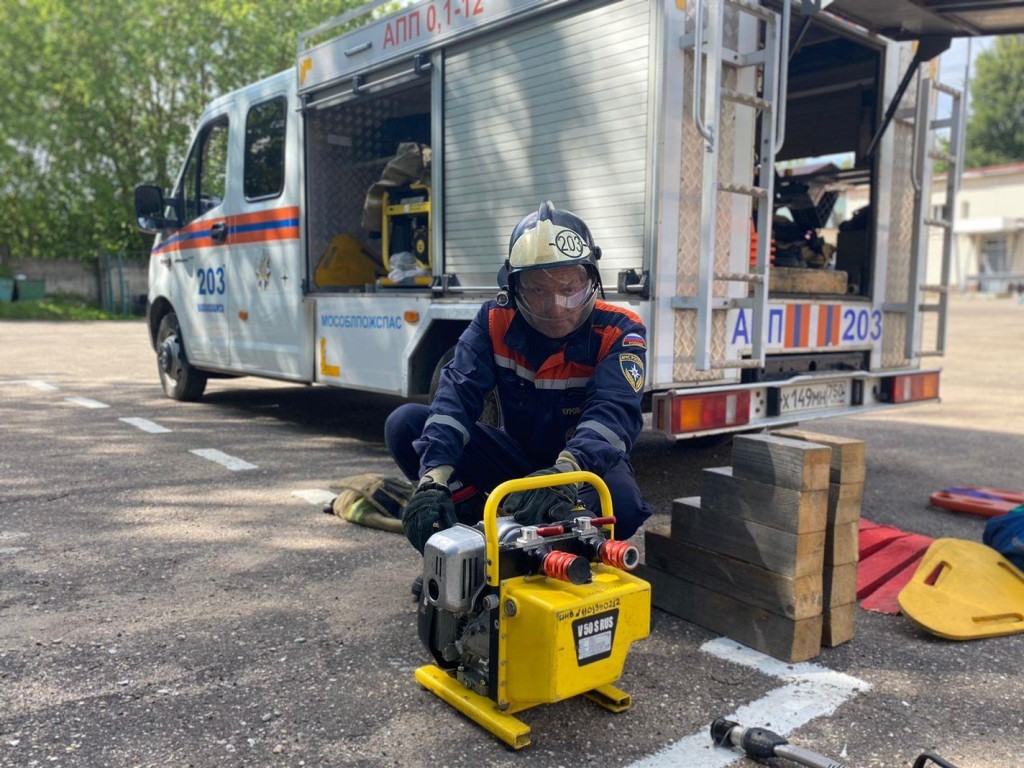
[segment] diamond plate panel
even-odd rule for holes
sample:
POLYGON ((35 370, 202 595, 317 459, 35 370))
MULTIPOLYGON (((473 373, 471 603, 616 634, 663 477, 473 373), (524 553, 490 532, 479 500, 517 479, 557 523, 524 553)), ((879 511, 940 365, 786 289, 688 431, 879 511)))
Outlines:
MULTIPOLYGON (((735 127, 736 105, 732 102, 723 101, 720 120, 717 129, 719 146, 718 181, 727 183, 733 181, 733 174, 737 139, 735 127)), ((730 272, 730 247, 733 211, 733 198, 731 193, 719 192, 716 205, 716 231, 714 268, 716 272, 723 273, 730 272)), ((723 87, 735 90, 737 79, 736 69, 729 68, 723 74, 722 83, 723 87)), ((728 296, 729 283, 716 281, 713 285, 713 295, 717 297, 728 296)))
POLYGON ((894 368, 905 367, 909 362, 904 356, 906 333, 906 327, 905 316, 901 313, 894 313, 884 312, 883 317, 882 368, 894 368))
MULTIPOLYGON (((677 382, 704 382, 719 381, 723 379, 723 371, 714 369, 707 371, 697 371, 695 366, 696 312, 692 310, 676 310, 674 321, 674 331, 676 343, 673 370, 673 379, 677 382)), ((726 335, 726 312, 717 312, 712 313, 712 358, 721 359, 725 356, 724 342, 726 335)))
POLYGON ((892 125, 894 144, 891 198, 891 221, 887 259, 886 302, 900 303, 908 301, 910 260, 913 238, 915 193, 911 180, 914 127, 912 123, 896 121, 892 125))
MULTIPOLYGON (((704 142, 691 118, 684 121, 682 137, 679 224, 679 252, 677 262, 676 294, 682 296, 697 296, 700 249, 700 222, 704 152, 704 142)), ((696 312, 692 310, 676 310, 674 323, 675 351, 673 378, 678 382, 723 380, 723 370, 697 371, 694 365, 696 350, 696 312)), ((737 137, 735 129, 736 104, 723 102, 721 114, 716 126, 718 146, 718 181, 732 181, 737 137)), ((732 225, 732 202, 730 193, 719 193, 716 207, 714 269, 719 272, 730 272, 729 248, 732 225)), ((722 360, 728 351, 726 311, 716 311, 712 313, 711 360, 722 360)), ((694 51, 684 52, 685 61, 682 98, 684 115, 692 115, 694 51)), ((723 33, 724 45, 734 51, 738 43, 740 13, 727 7, 723 33)), ((730 68, 722 73, 722 87, 735 89, 738 78, 735 70, 730 68)), ((713 296, 728 296, 728 284, 716 281, 713 286, 713 296)), ((693 30, 694 18, 691 6, 687 23, 689 29, 693 30)))

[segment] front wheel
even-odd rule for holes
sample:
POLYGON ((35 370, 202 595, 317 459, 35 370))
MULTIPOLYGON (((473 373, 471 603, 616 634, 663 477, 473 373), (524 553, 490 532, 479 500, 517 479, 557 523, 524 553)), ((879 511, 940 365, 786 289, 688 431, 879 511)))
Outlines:
POLYGON ((181 401, 195 401, 201 398, 207 382, 207 374, 191 366, 188 362, 179 323, 176 315, 172 312, 163 317, 159 326, 156 346, 158 370, 163 390, 168 397, 181 401))

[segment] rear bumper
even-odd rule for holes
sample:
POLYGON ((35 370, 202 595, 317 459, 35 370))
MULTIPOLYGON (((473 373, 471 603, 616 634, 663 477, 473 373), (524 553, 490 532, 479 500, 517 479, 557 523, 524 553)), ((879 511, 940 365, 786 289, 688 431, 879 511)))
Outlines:
POLYGON ((923 402, 939 402, 939 369, 902 369, 882 372, 853 371, 837 373, 800 375, 776 381, 706 387, 681 388, 652 394, 652 429, 676 440, 787 425, 819 419, 890 409, 923 402))

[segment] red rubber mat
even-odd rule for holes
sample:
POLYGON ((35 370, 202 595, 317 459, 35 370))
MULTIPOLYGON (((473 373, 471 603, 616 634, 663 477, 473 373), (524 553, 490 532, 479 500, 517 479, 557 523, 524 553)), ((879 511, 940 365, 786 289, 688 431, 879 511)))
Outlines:
POLYGON ((859 561, 857 575, 857 598, 864 609, 895 615, 900 612, 897 597, 902 588, 909 582, 925 552, 934 540, 930 537, 902 531, 892 526, 874 524, 862 518, 860 526, 859 547, 859 561))

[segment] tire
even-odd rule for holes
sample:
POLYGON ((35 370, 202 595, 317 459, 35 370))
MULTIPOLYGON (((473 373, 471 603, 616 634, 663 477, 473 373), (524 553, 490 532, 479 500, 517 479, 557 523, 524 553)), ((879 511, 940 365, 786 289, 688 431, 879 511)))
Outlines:
MULTIPOLYGON (((479 420, 480 422, 497 428, 501 426, 501 419, 500 404, 497 398, 495 389, 486 394, 484 401, 484 408, 479 420)), ((431 402, 436 394, 439 384, 442 369, 454 359, 455 347, 450 347, 442 356, 435 367, 431 380, 430 391, 431 402)))
POLYGON ((163 390, 168 397, 180 401, 196 401, 201 398, 205 389, 208 377, 206 373, 195 368, 189 364, 179 323, 175 314, 171 312, 162 318, 158 330, 156 347, 158 372, 163 390))

